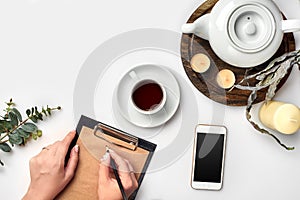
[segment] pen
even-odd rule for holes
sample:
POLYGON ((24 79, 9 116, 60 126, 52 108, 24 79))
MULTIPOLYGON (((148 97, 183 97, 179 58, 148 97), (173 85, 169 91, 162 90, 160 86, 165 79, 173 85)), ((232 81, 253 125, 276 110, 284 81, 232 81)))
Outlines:
MULTIPOLYGON (((118 184, 120 190, 123 198, 123 200, 128 200, 127 196, 126 195, 125 191, 120 178, 117 170, 116 164, 113 158, 111 156, 110 163, 110 164, 112 168, 118 184)), ((106 150, 109 154, 110 153, 109 149, 107 146, 106 150)))

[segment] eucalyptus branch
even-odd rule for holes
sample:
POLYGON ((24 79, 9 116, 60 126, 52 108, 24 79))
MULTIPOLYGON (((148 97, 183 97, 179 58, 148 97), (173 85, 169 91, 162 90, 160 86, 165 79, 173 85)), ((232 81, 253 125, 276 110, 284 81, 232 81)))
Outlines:
MULTIPOLYGON (((21 126, 29 120, 29 118, 25 119, 24 121, 20 122, 20 124, 19 125, 14 127, 10 132, 10 130, 6 130, 6 132, 4 136, 0 138, 0 141, 2 141, 2 139, 3 139, 8 136, 8 135, 12 133, 21 126)), ((3 143, 5 142, 0 142, 3 143)))
POLYGON ((20 122, 20 124, 19 125, 14 127, 12 130, 7 133, 7 134, 11 134, 12 133, 21 126, 26 123, 29 119, 30 118, 25 119, 24 121, 20 122))
MULTIPOLYGON (((12 147, 15 145, 25 145, 27 141, 31 138, 35 140, 42 135, 42 131, 37 128, 36 124, 38 121, 42 121, 45 116, 50 116, 52 112, 56 110, 60 110, 61 108, 60 106, 53 108, 47 106, 45 109, 43 106, 40 112, 36 106, 26 110, 27 119, 22 120, 22 116, 19 111, 15 107, 15 103, 10 98, 10 101, 6 103, 7 108, 3 110, 5 112, 4 116, 0 115, 0 149, 5 152, 10 152, 12 147), (32 121, 33 122, 29 122, 29 120, 32 121)), ((0 159, 0 165, 3 165, 3 163, 0 159)))
POLYGON ((10 132, 6 132, 4 136, 0 138, 0 142, 3 143, 2 140, 10 134, 10 132))
POLYGON ((1 144, 8 142, 10 140, 6 139, 8 140, 0 141, 0 145, 1 144))

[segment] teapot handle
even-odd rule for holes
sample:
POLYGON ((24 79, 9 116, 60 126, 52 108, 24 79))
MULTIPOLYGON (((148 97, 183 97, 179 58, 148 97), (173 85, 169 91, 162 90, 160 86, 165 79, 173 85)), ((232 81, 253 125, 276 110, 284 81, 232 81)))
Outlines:
POLYGON ((300 31, 300 19, 290 19, 288 20, 283 20, 282 23, 282 31, 285 33, 300 31))

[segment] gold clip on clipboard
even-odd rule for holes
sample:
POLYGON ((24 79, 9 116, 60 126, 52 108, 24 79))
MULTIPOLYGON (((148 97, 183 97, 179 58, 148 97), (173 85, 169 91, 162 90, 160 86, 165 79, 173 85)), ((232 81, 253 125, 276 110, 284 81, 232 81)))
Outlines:
POLYGON ((138 138, 134 136, 131 136, 112 127, 102 124, 99 123, 99 124, 95 126, 94 131, 94 136, 95 136, 106 141, 107 142, 114 145, 125 148, 130 150, 135 151, 138 146, 138 138))

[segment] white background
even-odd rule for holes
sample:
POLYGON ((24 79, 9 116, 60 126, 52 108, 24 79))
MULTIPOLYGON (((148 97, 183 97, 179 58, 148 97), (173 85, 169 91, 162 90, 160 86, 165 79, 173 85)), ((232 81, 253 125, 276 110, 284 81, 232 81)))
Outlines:
MULTIPOLYGON (((115 0, 105 1, 87 0, 83 1, 75 0, 14 0, 7 1, 1 0, 0 8, 0 107, 5 108, 4 101, 8 101, 12 97, 16 102, 19 109, 23 111, 32 105, 61 105, 63 109, 45 122, 39 125, 44 132, 44 136, 37 141, 30 141, 26 147, 17 147, 10 153, 0 152, 0 156, 6 165, 0 168, 0 199, 20 199, 25 192, 29 183, 29 172, 28 163, 29 159, 40 151, 42 147, 64 137, 67 132, 76 126, 73 113, 73 94, 75 81, 81 66, 90 53, 103 42, 120 33, 141 28, 156 28, 167 29, 179 32, 181 26, 202 2, 201 0, 182 1, 162 0, 115 0)), ((231 199, 300 199, 300 139, 299 132, 291 136, 279 135, 286 144, 295 145, 296 149, 292 152, 285 151, 270 138, 256 133, 244 118, 244 107, 227 107, 224 122, 229 131, 227 145, 224 181, 223 189, 219 192, 205 191, 197 191, 190 188, 189 184, 191 165, 192 147, 187 151, 184 156, 172 165, 158 172, 147 174, 138 195, 137 199, 231 199)), ((300 100, 298 92, 300 88, 300 80, 299 71, 295 68, 288 81, 279 92, 275 99, 286 101, 300 106, 300 100)), ((300 18, 300 2, 296 0, 276 0, 284 14, 289 18, 300 18)), ((211 122, 201 110, 201 105, 210 104, 217 107, 221 105, 211 101, 193 88, 199 104, 199 122, 211 122)), ((179 62, 176 70, 188 81, 179 62)), ((295 34, 298 49, 300 44, 300 34, 295 34)))

